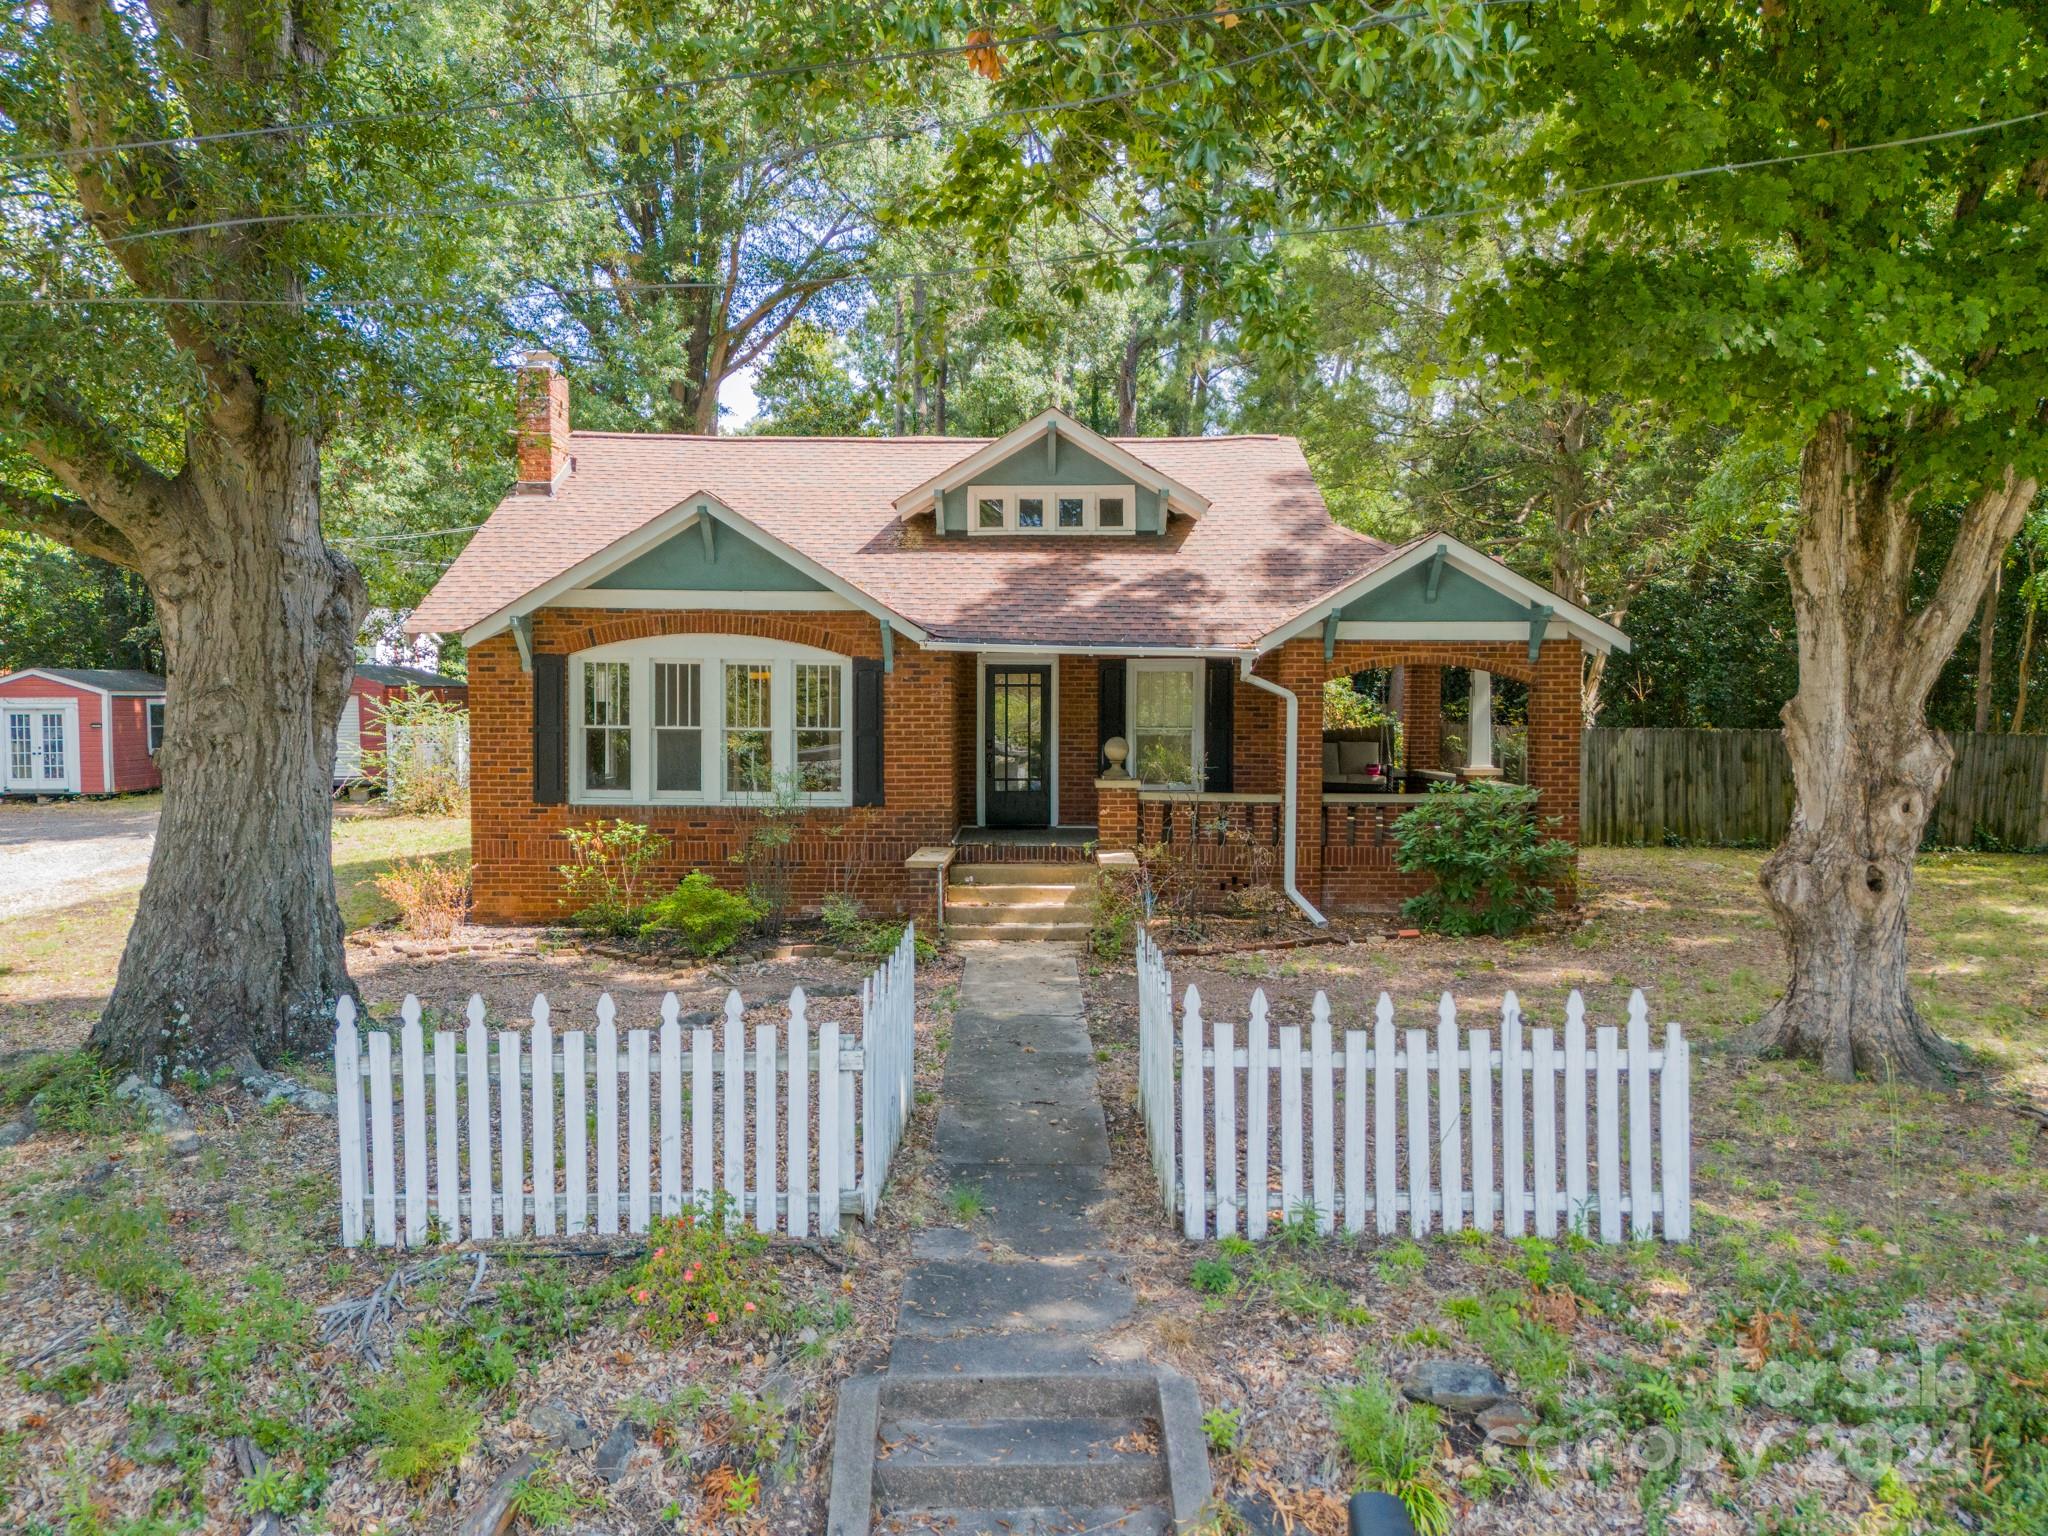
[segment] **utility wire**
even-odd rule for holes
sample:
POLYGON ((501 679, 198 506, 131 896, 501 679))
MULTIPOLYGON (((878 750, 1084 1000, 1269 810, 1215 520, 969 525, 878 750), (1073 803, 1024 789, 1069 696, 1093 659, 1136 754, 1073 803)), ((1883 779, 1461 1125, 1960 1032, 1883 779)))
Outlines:
MULTIPOLYGON (((1171 237, 1090 248, 1075 253, 1007 262, 989 262, 897 272, 852 271, 816 280, 818 288, 862 281, 888 285, 916 279, 986 276, 1002 272, 1068 267, 1120 256, 1179 252, 1268 240, 1325 237, 1405 229, 1515 211, 1521 204, 1502 199, 1457 208, 1399 217, 1201 237, 1171 237)), ((1544 192, 1531 201, 1537 207, 1646 186, 1918 146, 1988 133, 2048 118, 2048 108, 2005 118, 1896 139, 1659 172, 1544 192)), ((290 308, 443 308, 510 297, 484 294, 445 299, 383 295, 291 299, 254 297, 127 295, 0 297, 0 307, 47 307, 99 305, 290 308)), ((712 285, 693 281, 634 283, 632 294, 691 290, 712 285)), ((607 284, 560 286, 558 293, 600 295, 617 291, 607 284)))
MULTIPOLYGON (((1007 119, 1078 110, 1135 98, 1188 84, 1191 79, 1221 71, 1240 70, 1312 44, 1428 17, 1429 11, 1419 9, 1373 17, 1358 23, 1295 39, 1242 57, 1213 60, 1191 77, 1164 79, 1080 98, 1012 106, 953 121, 935 113, 925 121, 901 124, 793 146, 774 153, 748 158, 709 161, 696 169, 701 173, 735 173, 793 163, 844 148, 935 132, 956 133, 1007 119)), ((237 216, 133 232, 108 238, 106 244, 118 246, 156 238, 297 223, 461 217, 584 202, 634 190, 635 183, 629 182, 562 193, 480 200, 464 204, 422 204, 371 209, 320 209, 237 216)), ((1529 5, 1538 0, 1471 0, 1474 10, 1529 5)), ((715 289, 723 285, 706 281, 697 286, 715 289)))
POLYGON ((1054 43, 1112 33, 1138 31, 1274 11, 1292 11, 1322 4, 1325 0, 1249 0, 1245 3, 1075 28, 1051 27, 983 41, 933 45, 727 72, 698 78, 557 94, 533 92, 507 98, 485 98, 445 106, 387 113, 369 113, 199 134, 177 134, 98 145, 73 146, 13 156, 18 163, 95 158, 142 149, 184 147, 412 120, 597 99, 642 91, 660 93, 841 71, 846 69, 995 51, 1036 43, 1054 43))

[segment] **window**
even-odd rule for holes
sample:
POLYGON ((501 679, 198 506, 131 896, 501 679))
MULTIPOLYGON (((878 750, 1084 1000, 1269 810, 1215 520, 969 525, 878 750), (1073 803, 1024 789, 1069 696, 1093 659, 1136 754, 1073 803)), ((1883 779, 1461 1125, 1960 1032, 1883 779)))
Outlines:
POLYGON ((838 793, 844 782, 844 737, 842 671, 837 665, 798 663, 795 667, 795 758, 800 789, 810 793, 838 793))
POLYGON ((1143 785, 1190 787, 1197 785, 1197 713, 1199 696, 1196 667, 1188 663, 1133 663, 1132 751, 1133 771, 1143 785))
POLYGON ((583 685, 583 754, 585 790, 597 793, 631 792, 630 669, 626 662, 585 662, 583 685))
POLYGON ((848 805, 852 780, 852 672, 848 659, 820 649, 757 637, 692 633, 613 643, 581 653, 570 661, 570 801, 576 805, 745 804, 787 791, 801 801, 848 805))
POLYGON ((1128 484, 1093 487, 969 487, 969 503, 975 510, 972 533, 1063 534, 1111 533, 1128 535, 1136 531, 1132 511, 1136 488, 1128 484))
POLYGON ((725 665, 725 789, 728 794, 767 794, 774 789, 774 763, 772 722, 773 668, 767 663, 739 662, 725 665))
POLYGON ((149 755, 154 756, 159 752, 164 732, 165 708, 165 700, 153 700, 146 703, 147 727, 147 748, 149 755))
POLYGON ((658 662, 653 663, 654 745, 653 785, 657 794, 699 794, 703 788, 702 669, 700 663, 658 662))

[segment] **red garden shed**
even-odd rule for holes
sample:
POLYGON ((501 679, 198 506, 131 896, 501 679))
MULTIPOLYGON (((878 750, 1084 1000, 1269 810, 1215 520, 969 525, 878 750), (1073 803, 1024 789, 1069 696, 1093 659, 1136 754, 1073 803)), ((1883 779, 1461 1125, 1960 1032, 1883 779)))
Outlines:
POLYGON ((162 784, 154 756, 162 738, 165 679, 142 671, 41 667, 0 674, 0 795, 102 795, 156 789, 162 784))
POLYGON ((366 755, 383 751, 384 743, 380 704, 387 698, 410 688, 439 696, 444 702, 467 707, 467 683, 418 668, 377 664, 358 664, 338 727, 334 779, 337 786, 369 778, 362 763, 366 755))

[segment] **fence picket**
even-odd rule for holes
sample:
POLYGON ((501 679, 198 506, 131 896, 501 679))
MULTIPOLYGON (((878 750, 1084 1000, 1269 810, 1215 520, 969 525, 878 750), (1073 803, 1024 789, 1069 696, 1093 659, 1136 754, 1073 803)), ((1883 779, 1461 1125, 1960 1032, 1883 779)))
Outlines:
POLYGON ((636 1029, 628 1032, 628 1228, 633 1233, 646 1233, 651 1217, 650 1037, 648 1030, 636 1029))
POLYGON ((660 1102, 661 1214, 665 1219, 679 1215, 682 1202, 682 1142, 683 1130, 680 1009, 674 992, 667 993, 660 1008, 663 1021, 660 1032, 660 1102))
POLYGON ((564 1150, 565 1232, 578 1236, 588 1229, 589 1212, 587 1159, 588 1117, 585 1071, 585 1032, 572 1030, 564 1034, 564 1150))
POLYGON ((1675 1023, 1667 1026, 1661 1108, 1663 1137, 1661 1167, 1663 1198, 1662 1230, 1666 1241, 1683 1242, 1690 1240, 1690 1115, 1689 1111, 1690 1045, 1675 1023))
POLYGON ((554 1132, 553 1042, 549 1007, 544 996, 537 996, 533 1005, 532 1056, 533 1213, 535 1235, 552 1237, 557 1227, 556 1178, 554 1132))
POLYGON ((1234 1029, 1229 1021, 1220 1019, 1214 1024, 1215 1054, 1214 1102, 1217 1189, 1216 1232, 1218 1236, 1235 1235, 1237 1228, 1236 1149, 1238 1145, 1235 1104, 1234 1029))
POLYGON ((1439 1105, 1437 1183, 1440 1194, 1442 1231, 1459 1231, 1464 1223, 1462 1133, 1458 1027, 1455 1004, 1451 994, 1445 991, 1440 1000, 1438 1034, 1438 1089, 1439 1105))
POLYGON ((1470 1035, 1470 1115, 1472 1150, 1473 1227, 1480 1232, 1491 1232, 1494 1227, 1494 1150, 1493 1127, 1494 1096, 1489 1032, 1475 1029, 1470 1035))
POLYGON ((828 1020, 821 1026, 819 1040, 819 1168, 818 1227, 821 1238, 835 1237, 840 1229, 840 1198, 842 1186, 840 1167, 841 1146, 840 1121, 843 1107, 841 1097, 834 1086, 840 1080, 840 1030, 837 1021, 828 1020))
POLYGON ((425 1243, 428 1211, 424 1061, 422 1030, 418 1000, 409 998, 401 1011, 402 1074, 404 1106, 405 1243, 409 1248, 425 1243))
POLYGON ((437 1212, 442 1242, 450 1244, 461 1242, 463 1236, 460 1209, 460 1153, 461 1131, 457 1105, 456 1038, 452 1032, 436 1031, 434 1038, 434 1134, 437 1164, 437 1212))
POLYGON ((364 1235, 364 1096, 360 1062, 360 1041, 355 1021, 356 1007, 353 999, 345 995, 337 1001, 336 1075, 341 1235, 343 1246, 360 1246, 364 1235))
POLYGON ((1374 1164, 1376 1229, 1383 1235, 1396 1231, 1397 1214, 1395 1033, 1390 995, 1383 991, 1377 1003, 1374 1042, 1374 1164))
POLYGON ((1186 991, 1183 1008, 1182 1141, 1183 1228, 1187 1236, 1200 1239, 1205 1233, 1207 1186, 1203 1153, 1203 1085, 1200 1064, 1202 1041, 1201 1001, 1197 989, 1191 985, 1186 991))
POLYGON ((1411 1234, 1419 1238, 1429 1230, 1431 1212, 1429 1100, 1427 1059, 1429 1035, 1423 1030, 1408 1030, 1406 1034, 1408 1145, 1410 1181, 1409 1206, 1411 1234))
POLYGON ((491 1175, 488 1035, 485 1026, 485 1007, 481 996, 473 993, 467 1008, 466 1044, 469 1144, 470 1237, 477 1240, 489 1239, 493 1232, 493 1187, 491 1175))
POLYGON ((1637 1240, 1651 1237, 1653 1230, 1653 1158, 1651 1132, 1651 1098, 1649 1028, 1646 999, 1640 988, 1632 992, 1629 1008, 1627 1069, 1629 1098, 1628 1158, 1630 1182, 1630 1233, 1637 1240))
POLYGON ((596 1231, 601 1235, 613 1235, 619 1231, 618 1069, 615 1007, 608 993, 601 995, 597 1005, 596 1061, 596 1231))
POLYGON ((789 1010, 788 1117, 787 1180, 788 1195, 787 1228, 790 1237, 801 1239, 808 1235, 809 1209, 809 1102, 808 1067, 809 1041, 806 997, 801 986, 792 991, 789 1010))
POLYGON ((777 1032, 774 1026, 765 1024, 755 1027, 755 1223, 757 1232, 768 1233, 776 1230, 776 1154, 778 1143, 775 1064, 777 1032))
POLYGON ((381 1246, 395 1243, 395 1202, 393 1156, 393 1121, 390 1035, 380 1029, 370 1034, 371 1136, 371 1192, 375 1241, 381 1246))
POLYGON ((1548 1027, 1532 1030, 1534 1048, 1532 1149, 1534 1182, 1535 1235, 1549 1240, 1558 1234, 1558 1204, 1556 1162, 1556 1120, 1557 1066, 1554 1031, 1548 1027))
POLYGON ((714 1043, 712 1030, 700 1025, 692 1031, 691 1127, 692 1131, 691 1190, 693 1203, 701 1210, 709 1210, 714 1186, 714 1043))
POLYGON ((1598 1150, 1598 1193, 1600 1240, 1606 1243, 1620 1242, 1623 1230, 1621 1203, 1620 1134, 1618 1107, 1618 1031, 1612 1026, 1601 1026, 1596 1033, 1596 1138, 1598 1150))
POLYGON ((1271 1086, 1271 1047, 1266 998, 1262 989, 1255 989, 1251 999, 1247 1038, 1247 1072, 1245 1090, 1245 1117, 1247 1148, 1245 1188, 1246 1235, 1254 1240, 1266 1236, 1271 1199, 1269 1165, 1269 1121, 1271 1086))
POLYGON ((502 1183, 500 1218, 502 1235, 515 1238, 522 1233, 524 1222, 524 1170, 520 1035, 511 1031, 501 1031, 499 1043, 500 1081, 499 1085, 502 1183))
POLYGON ((1506 992, 1503 1002, 1501 1034, 1502 1046, 1501 1103, 1502 1107, 1503 1231, 1510 1238, 1522 1236, 1525 1230, 1526 1202, 1524 1186, 1523 1097, 1525 1073, 1519 1003, 1513 991, 1506 992))
POLYGON ((1334 1140, 1333 1043, 1327 995, 1318 989, 1312 1004, 1311 1027, 1311 1117, 1313 1156, 1313 1193, 1318 1231, 1326 1234, 1334 1228, 1334 1140))
POLYGON ((1280 1073, 1282 1192, 1281 1216, 1283 1223, 1294 1221, 1302 1201, 1302 1096, 1301 1030, 1299 1026, 1282 1026, 1279 1032, 1280 1048, 1280 1073))
POLYGON ((1583 1015, 1583 999, 1576 989, 1568 997, 1565 1042, 1565 1151, 1566 1219, 1572 1231, 1583 1234, 1587 1231, 1589 1211, 1588 1183, 1587 1082, 1586 1028, 1583 1015))
POLYGON ((1344 1122, 1344 1169, 1343 1190, 1344 1224, 1347 1231, 1355 1234, 1363 1231, 1367 1205, 1366 1184, 1366 1147, 1365 1126, 1367 1039, 1363 1031, 1350 1030, 1345 1033, 1344 1122))
POLYGON ((731 1203, 727 1218, 734 1222, 743 1221, 746 1213, 744 1112, 745 1098, 743 1003, 737 990, 730 990, 724 1007, 723 1130, 723 1186, 731 1203))

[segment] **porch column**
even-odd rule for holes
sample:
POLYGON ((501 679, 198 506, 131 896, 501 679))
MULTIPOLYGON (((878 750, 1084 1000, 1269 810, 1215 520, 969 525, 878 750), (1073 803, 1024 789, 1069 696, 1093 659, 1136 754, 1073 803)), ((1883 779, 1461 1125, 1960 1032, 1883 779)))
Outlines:
POLYGON ((1497 772, 1493 757, 1493 726, 1491 673, 1483 670, 1473 669, 1470 673, 1470 713, 1468 733, 1469 744, 1467 774, 1473 777, 1491 777, 1497 772))
POLYGON ((1439 769, 1442 761, 1441 667, 1409 665, 1403 668, 1403 684, 1400 714, 1403 731, 1405 767, 1409 769, 1439 769))
POLYGON ((1125 773, 1122 777, 1101 777, 1094 780, 1097 802, 1096 823, 1098 848, 1105 851, 1127 851, 1137 849, 1139 822, 1138 780, 1125 773))

